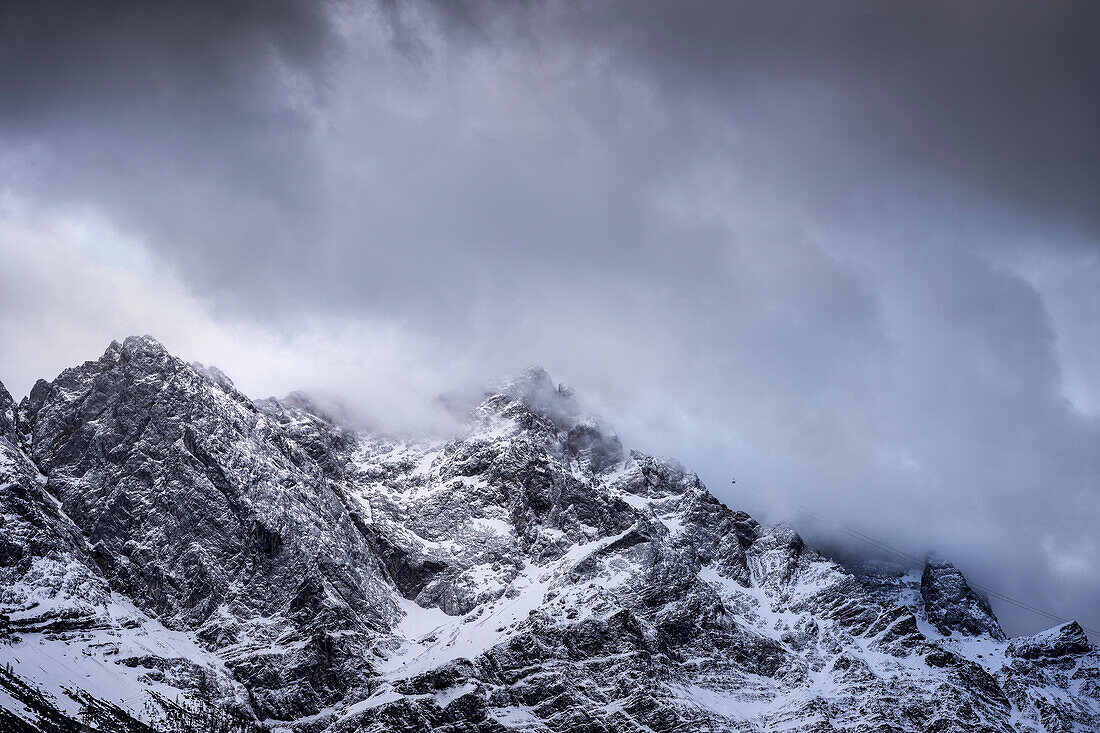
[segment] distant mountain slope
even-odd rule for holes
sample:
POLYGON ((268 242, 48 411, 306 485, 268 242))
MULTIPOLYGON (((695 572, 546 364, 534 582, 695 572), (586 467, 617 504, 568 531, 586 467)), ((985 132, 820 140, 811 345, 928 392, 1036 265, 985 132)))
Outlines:
POLYGON ((38 383, 17 408, 0 388, 0 722, 18 730, 77 730, 83 722, 103 730, 488 731, 1094 731, 1100 729, 1100 656, 1074 623, 1029 638, 1006 639, 991 611, 950 564, 936 559, 919 574, 884 566, 852 572, 811 550, 788 526, 766 527, 718 502, 693 474, 671 461, 624 451, 613 431, 582 412, 572 394, 537 368, 485 396, 462 436, 447 442, 412 442, 351 430, 300 393, 285 400, 248 400, 220 371, 183 363, 148 336, 112 344, 102 357, 38 383))

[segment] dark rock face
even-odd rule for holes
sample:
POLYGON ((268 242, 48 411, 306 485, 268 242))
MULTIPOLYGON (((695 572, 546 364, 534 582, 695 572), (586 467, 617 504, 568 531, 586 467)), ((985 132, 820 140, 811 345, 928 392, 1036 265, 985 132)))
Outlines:
POLYGON ((53 383, 39 382, 20 408, 30 457, 49 476, 46 487, 85 536, 96 566, 113 587, 171 628, 190 631, 221 652, 237 678, 254 688, 253 702, 260 717, 291 718, 313 713, 357 687, 367 688, 370 644, 397 614, 372 552, 315 460, 264 416, 218 372, 198 371, 167 353, 160 344, 145 336, 112 344, 101 359, 64 372, 53 383), (319 542, 331 552, 317 553, 319 542))
POLYGON ((1004 640, 1005 636, 991 610, 988 603, 971 589, 960 571, 948 562, 932 556, 927 562, 921 580, 921 594, 928 612, 929 619, 942 634, 949 635, 956 633, 972 636, 988 635, 997 640, 1004 640))
POLYGON ((91 603, 106 596, 107 585, 90 566, 90 548, 80 531, 63 513, 44 485, 45 481, 20 447, 12 401, 6 390, 0 385, 0 531, 0 601, 3 605, 3 613, 0 617, 0 636, 9 637, 17 630, 25 628, 77 628, 94 622, 94 613, 91 603), (63 592, 86 602, 69 605, 63 614, 55 617, 48 613, 49 605, 37 596, 63 592))
POLYGON ((1090 646, 1083 630, 1077 622, 1070 622, 1036 635, 1014 639, 1008 646, 1007 653, 1022 659, 1060 659, 1089 653, 1090 646))
POLYGON ((789 526, 766 527, 716 501, 695 475, 670 461, 624 451, 615 434, 584 413, 571 392, 535 368, 485 397, 462 437, 441 443, 403 441, 352 429, 305 395, 251 402, 218 369, 183 363, 146 336, 112 344, 103 357, 39 383, 18 409, 0 388, 0 546, 5 627, 0 662, 10 665, 20 697, 5 714, 23 722, 75 715, 93 699, 158 730, 172 730, 171 699, 218 725, 303 731, 431 730, 672 731, 933 731, 1094 730, 1098 722, 1100 661, 1077 626, 1007 643, 989 608, 950 564, 931 563, 920 578, 904 570, 852 573, 812 551, 789 526))
POLYGON ((14 445, 19 443, 16 431, 15 416, 15 404, 10 394, 1 382, 0 384, 0 439, 3 439, 14 445))

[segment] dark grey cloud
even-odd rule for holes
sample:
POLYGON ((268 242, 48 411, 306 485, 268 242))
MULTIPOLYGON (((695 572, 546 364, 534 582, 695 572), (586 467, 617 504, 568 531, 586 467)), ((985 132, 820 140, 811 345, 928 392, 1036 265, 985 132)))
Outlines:
MULTIPOLYGON (((962 179, 978 193, 1006 197, 1012 204, 1038 208, 1072 218, 1095 231, 1100 201, 1100 83, 1094 70, 1100 67, 1100 49, 1095 42, 1100 24, 1100 9, 1089 3, 1057 2, 1040 7, 1028 2, 929 3, 852 1, 834 2, 721 3, 691 0, 681 3, 649 2, 598 3, 559 15, 558 30, 597 46, 606 47, 659 83, 669 95, 698 96, 727 110, 736 119, 748 105, 759 105, 776 118, 805 115, 793 144, 808 147, 798 153, 811 156, 843 151, 812 150, 841 131, 847 146, 865 146, 880 165, 859 167, 859 175, 894 178, 899 162, 962 179), (814 134, 817 126, 832 127, 826 140, 814 134)), ((438 3, 447 22, 468 38, 482 39, 500 11, 516 6, 499 2, 438 3)), ((538 38, 532 5, 520 5, 528 15, 521 38, 538 38)))
MULTIPOLYGON (((280 62, 310 71, 326 53, 332 37, 327 3, 306 3, 290 0, 256 1, 138 3, 113 0, 72 3, 47 0, 43 2, 8 2, 0 10, 0 62, 5 72, 0 81, 0 91, 9 102, 1 113, 6 130, 30 132, 90 121, 86 118, 99 116, 121 123, 125 113, 139 112, 157 117, 172 117, 189 109, 198 121, 218 122, 203 115, 266 105, 270 92, 272 65, 280 62)), ((141 127, 141 120, 132 120, 132 130, 141 127)))
POLYGON ((1100 96, 1095 69, 1100 67, 1100 50, 1095 42, 1100 23, 1100 9, 1089 3, 1054 3, 1040 8, 1031 3, 853 2, 814 4, 784 2, 762 5, 731 3, 650 4, 647 8, 618 8, 622 15, 639 20, 632 51, 670 86, 705 93, 758 89, 766 98, 769 85, 783 84, 812 100, 805 111, 833 114, 851 137, 869 144, 886 165, 860 173, 892 177, 897 162, 931 166, 934 174, 961 176, 978 192, 1007 197, 1014 204, 1036 207, 1078 218, 1083 226, 1096 227, 1100 189, 1100 150, 1095 132, 1100 121, 1100 96), (814 86, 843 101, 840 111, 814 104, 814 86))
MULTIPOLYGON (((935 545, 984 583, 1100 627, 1100 536, 1099 384, 1100 251, 1096 7, 1070 3, 485 3, 7 3, 0 14, 0 241, 8 266, 0 278, 0 378, 13 387, 93 355, 97 341, 150 330, 190 358, 216 363, 253 394, 314 386, 352 395, 379 421, 414 422, 434 390, 471 389, 526 364, 541 363, 617 424, 627 445, 683 457, 729 503, 827 537, 796 512, 800 504, 920 554, 935 545)), ((1041 621, 1016 614, 1009 626, 1036 629, 1041 621)))
POLYGON ((231 240, 251 248, 265 241, 286 253, 317 221, 313 153, 307 140, 313 122, 306 111, 320 104, 324 91, 319 83, 326 59, 337 43, 326 3, 233 1, 227 2, 85 2, 5 3, 0 11, 0 111, 0 135, 9 151, 33 150, 31 160, 16 157, 7 164, 23 185, 47 201, 106 207, 125 227, 148 232, 167 250, 192 246, 199 261, 231 240), (280 229, 289 230, 286 238, 263 236, 280 229), (265 232, 254 233, 257 220, 266 221, 265 232))

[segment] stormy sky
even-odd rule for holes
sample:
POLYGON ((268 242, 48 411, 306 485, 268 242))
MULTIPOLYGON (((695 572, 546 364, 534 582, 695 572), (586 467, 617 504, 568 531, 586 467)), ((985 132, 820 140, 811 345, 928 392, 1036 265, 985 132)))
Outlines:
MULTIPOLYGON (((678 458, 699 473, 721 500, 767 521, 788 521, 813 542, 840 544, 846 537, 799 512, 804 510, 887 541, 913 556, 935 547, 977 582, 1100 629, 1100 7, 1093 3, 939 2, 309 2, 259 0, 217 3, 5 2, 0 6, 0 378, 17 397, 70 364, 97 357, 114 337, 151 332, 182 357, 219 365, 254 397, 308 387, 338 393, 385 430, 441 429, 434 396, 468 393, 529 364, 542 364, 617 428, 627 446, 678 458)), ((1035 632, 1049 621, 994 600, 1010 633, 1035 632)))

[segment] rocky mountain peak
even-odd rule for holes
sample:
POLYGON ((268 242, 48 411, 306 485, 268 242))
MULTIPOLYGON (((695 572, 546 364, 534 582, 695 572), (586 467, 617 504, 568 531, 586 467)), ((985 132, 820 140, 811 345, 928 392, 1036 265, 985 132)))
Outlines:
POLYGON ((1090 647, 1087 636, 1079 623, 1071 621, 1031 636, 1022 637, 1012 640, 1008 647, 1009 653, 1022 659, 1052 659, 1088 653, 1090 647))
POLYGON ((1100 660, 1075 623, 1008 643, 989 608, 952 565, 933 557, 924 569, 854 574, 818 554, 788 525, 765 526, 717 501, 695 474, 670 460, 624 450, 611 430, 583 412, 574 394, 536 367, 487 395, 470 430, 445 442, 391 437, 337 423, 309 396, 250 401, 220 371, 179 360, 148 336, 113 343, 103 356, 40 383, 19 409, 20 443, 0 440, 0 730, 79 730, 78 717, 108 731, 216 730, 330 733, 409 731, 794 731, 1021 733, 1026 730, 1095 731, 1100 721, 1100 660))
POLYGON ((316 417, 332 425, 347 428, 358 426, 362 422, 355 417, 353 409, 343 400, 337 396, 329 393, 317 390, 294 390, 278 401, 289 409, 295 409, 316 417))
POLYGON ((237 413, 252 410, 251 402, 231 388, 226 389, 169 352, 152 336, 131 336, 121 342, 113 341, 99 359, 66 369, 52 383, 40 379, 19 407, 20 429, 28 438, 31 456, 40 467, 47 470, 64 447, 75 453, 87 454, 86 439, 117 454, 122 446, 129 446, 141 439, 149 426, 168 425, 180 430, 185 422, 194 422, 200 413, 212 411, 237 413), (219 395, 228 396, 238 407, 230 410, 219 395))
POLYGON ((960 634, 969 636, 988 635, 1001 641, 1006 638, 988 602, 972 589, 961 572, 945 559, 934 554, 929 554, 921 579, 920 591, 923 598, 929 621, 942 633, 947 635, 960 634))
POLYGON ((624 460, 624 452, 620 440, 613 430, 600 419, 585 412, 576 398, 574 390, 567 385, 554 382, 546 370, 538 366, 527 368, 489 393, 474 414, 483 426, 493 430, 500 419, 511 420, 518 429, 532 435, 541 433, 552 439, 560 441, 566 451, 588 470, 600 472, 624 460))
POLYGON ((0 381, 0 438, 4 438, 14 443, 18 442, 17 437, 15 409, 15 404, 13 399, 1 381, 0 381))
POLYGON ((117 352, 124 358, 152 358, 156 359, 167 358, 172 356, 162 344, 153 336, 147 334, 126 337, 121 345, 117 341, 113 341, 106 352, 117 352))
MULTIPOLYGON (((127 337, 122 343, 113 340, 97 363, 102 370, 122 366, 141 374, 170 373, 188 365, 180 359, 174 356, 155 338, 149 335, 127 337)), ((86 362, 84 367, 88 367, 91 362, 86 362)))
POLYGON ((217 367, 212 365, 205 365, 200 362, 193 362, 189 365, 198 373, 205 376, 220 387, 227 391, 236 389, 232 380, 221 370, 217 367))
POLYGON ((531 412, 550 421, 559 428, 568 429, 581 417, 582 411, 575 398, 574 391, 564 384, 556 384, 544 368, 533 365, 521 371, 512 378, 488 393, 481 407, 488 410, 505 411, 518 407, 531 412))

